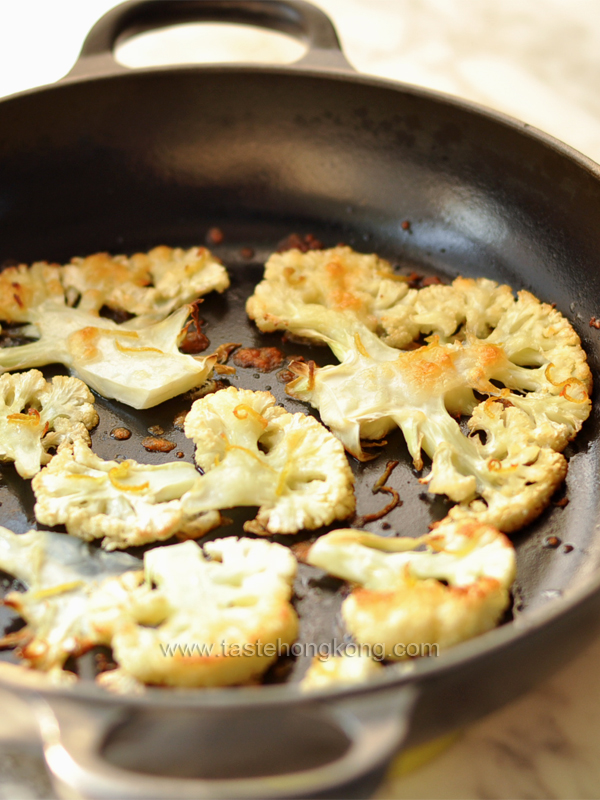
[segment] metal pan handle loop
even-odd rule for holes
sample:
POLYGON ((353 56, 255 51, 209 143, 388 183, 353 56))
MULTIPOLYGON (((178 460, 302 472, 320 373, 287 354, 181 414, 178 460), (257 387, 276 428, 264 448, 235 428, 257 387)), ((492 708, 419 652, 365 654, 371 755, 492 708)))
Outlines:
POLYGON ((84 41, 78 60, 66 78, 124 73, 130 70, 115 59, 114 52, 117 45, 136 34, 172 25, 194 22, 224 22, 251 25, 281 32, 297 38, 308 46, 307 52, 293 67, 354 71, 343 54, 334 25, 324 12, 305 0, 129 0, 108 11, 93 27, 84 41))
POLYGON ((416 695, 414 686, 400 689, 371 692, 341 701, 309 702, 273 707, 225 710, 216 713, 201 709, 187 713, 187 722, 170 720, 165 708, 131 726, 136 710, 115 704, 90 706, 70 701, 44 701, 37 707, 46 761, 60 797, 80 797, 89 800, 204 800, 283 800, 287 798, 368 797, 376 788, 388 763, 403 742, 416 695), (270 753, 273 774, 261 774, 262 755, 272 748, 277 751, 270 753), (298 761, 305 749, 312 750, 309 762, 298 761), (113 749, 120 762, 110 757, 110 741, 117 736, 113 749), (305 734, 304 747, 301 737, 294 734, 300 728, 305 734), (337 743, 333 750, 327 743, 330 736, 337 743), (196 757, 195 772, 188 772, 196 757), (166 764, 166 773, 157 767, 166 764), (296 764, 289 772, 287 764, 296 764), (338 745, 343 736, 343 749, 338 745))

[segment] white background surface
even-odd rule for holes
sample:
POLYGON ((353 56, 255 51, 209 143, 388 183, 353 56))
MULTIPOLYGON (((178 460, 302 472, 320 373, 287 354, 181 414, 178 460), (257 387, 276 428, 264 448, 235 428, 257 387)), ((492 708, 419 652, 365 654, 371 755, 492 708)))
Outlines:
MULTIPOLYGON (((333 18, 350 62, 360 71, 432 87, 489 105, 542 128, 600 162, 600 0, 321 0, 317 3, 333 18)), ((521 700, 471 727, 452 748, 430 765, 404 778, 390 777, 379 797, 422 798, 600 797, 600 641, 555 678, 521 700)), ((0 0, 0 96, 57 80, 71 68, 87 30, 113 3, 108 0, 0 0)), ((223 39, 204 25, 157 35, 149 34, 124 46, 119 55, 130 63, 142 64, 213 60, 293 60, 302 49, 284 38, 234 29, 223 39)), ((6 746, 0 749, 0 798, 42 797, 47 785, 33 762, 7 755, 10 740, 24 742, 33 735, 23 708, 0 718, 0 739, 6 746)))

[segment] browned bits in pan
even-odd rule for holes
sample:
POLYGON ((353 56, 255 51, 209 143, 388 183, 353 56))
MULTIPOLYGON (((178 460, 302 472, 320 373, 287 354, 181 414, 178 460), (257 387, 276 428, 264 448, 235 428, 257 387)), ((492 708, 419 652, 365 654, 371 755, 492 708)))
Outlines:
POLYGON ((420 274, 413 271, 406 276, 406 280, 411 288, 417 288, 420 286, 422 278, 424 277, 420 274))
POLYGON ((207 236, 207 240, 213 245, 217 245, 222 244, 225 238, 223 231, 217 227, 213 227, 208 230, 207 236))
POLYGON ((97 672, 100 673, 116 669, 117 666, 115 662, 110 659, 103 653, 97 653, 94 657, 95 664, 97 672))
POLYGON ((189 412, 188 410, 182 410, 175 416, 173 421, 173 425, 177 430, 182 431, 184 430, 184 425, 186 417, 189 412))
POLYGON ((556 536, 552 535, 548 536, 544 539, 543 546, 547 548, 554 549, 560 546, 562 540, 556 536))
POLYGON ((303 252, 307 252, 310 250, 317 250, 324 249, 323 243, 316 238, 313 234, 307 234, 303 236, 293 233, 280 242, 277 248, 277 252, 284 252, 291 249, 297 249, 303 252))
POLYGON ((253 368, 263 373, 270 372, 280 367, 284 359, 284 355, 281 350, 275 347, 264 347, 260 348, 243 348, 236 352, 232 360, 236 366, 244 368, 253 368))
POLYGON ((241 346, 239 343, 226 343, 221 345, 215 350, 215 354, 217 357, 217 362, 214 366, 214 373, 220 375, 234 374, 236 370, 234 366, 228 366, 226 363, 229 357, 234 350, 241 346))
MULTIPOLYGON (((297 377, 289 368, 286 368, 277 373, 277 380, 283 383, 287 383, 297 377)), ((288 365, 295 362, 305 363, 305 359, 301 356, 287 356, 286 360, 287 360, 288 365)))
POLYGON ((554 506, 558 507, 563 508, 567 506, 570 500, 566 497, 564 497, 554 502, 553 503, 554 506))
POLYGON ((406 231, 409 231, 411 228, 411 224, 409 220, 404 220, 401 224, 401 228, 406 231))
POLYGON ((176 447, 176 443, 166 439, 153 436, 149 436, 142 440, 142 446, 147 450, 151 452, 163 452, 168 453, 176 447))
POLYGON ((594 316, 592 316, 589 323, 590 327, 597 328, 595 329, 600 329, 600 320, 598 319, 594 316))
POLYGON ((373 494, 384 492, 390 494, 392 497, 391 501, 383 508, 379 511, 363 516, 357 516, 353 522, 353 527, 362 527, 365 523, 376 521, 386 515, 396 507, 402 505, 398 492, 391 487, 385 485, 392 472, 400 462, 396 460, 387 462, 386 467, 383 473, 375 483, 372 489, 373 494))
POLYGON ((199 317, 198 309, 200 304, 196 303, 192 305, 191 314, 191 319, 186 325, 183 330, 184 337, 179 346, 180 351, 187 354, 196 354, 202 352, 207 349, 210 343, 207 337, 201 330, 203 322, 199 317))
POLYGON ((165 432, 161 425, 154 425, 147 428, 148 432, 149 433, 155 436, 162 436, 165 432))
POLYGON ((284 369, 277 373, 277 380, 283 383, 288 383, 293 380, 296 376, 288 369, 284 369))
POLYGON ((224 375, 235 374, 236 370, 235 367, 223 364, 218 363, 214 365, 214 370, 215 374, 224 375))
POLYGON ((130 438, 132 434, 130 430, 124 427, 116 427, 110 431, 110 436, 117 440, 126 440, 130 438))
POLYGON ((240 252, 241 257, 247 260, 251 260, 254 256, 255 255, 255 251, 250 247, 243 247, 240 252))
POLYGON ((290 361, 288 370, 284 370, 277 375, 278 379, 287 382, 281 377, 283 372, 289 372, 293 378, 300 376, 306 377, 308 380, 307 389, 312 390, 314 386, 316 363, 310 359, 307 363, 303 358, 290 361))
POLYGON ((183 458, 184 456, 184 455, 183 451, 177 451, 176 456, 178 458, 183 458))
POLYGON ((303 563, 307 563, 306 559, 309 551, 314 541, 301 541, 295 543, 291 545, 291 549, 294 555, 299 562, 303 563))
POLYGON ((206 336, 201 330, 197 330, 194 326, 194 328, 186 328, 184 338, 178 347, 180 351, 187 354, 197 354, 207 349, 210 343, 209 339, 206 336))
MULTIPOLYGON (((226 380, 214 380, 210 380, 198 389, 192 391, 188 396, 192 402, 209 394, 214 393, 224 388, 226 388, 231 384, 226 380)), ((179 413, 186 415, 187 411, 179 413)), ((181 430, 183 430, 182 426, 181 430)))
POLYGON ((421 285, 423 287, 442 284, 442 282, 439 277, 435 276, 428 276, 422 280, 421 285))
POLYGON ((241 346, 239 343, 226 343, 218 346, 214 353, 217 357, 217 362, 220 364, 226 364, 226 363, 232 352, 234 352, 237 348, 241 346))

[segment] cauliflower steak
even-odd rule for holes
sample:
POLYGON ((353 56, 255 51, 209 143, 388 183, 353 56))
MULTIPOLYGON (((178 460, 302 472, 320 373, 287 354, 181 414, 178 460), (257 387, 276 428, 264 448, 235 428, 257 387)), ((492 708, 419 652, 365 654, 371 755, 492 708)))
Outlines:
POLYGON ((110 643, 113 625, 131 610, 131 589, 140 582, 132 570, 139 570, 139 560, 125 553, 91 552, 86 544, 63 534, 34 530, 19 535, 0 526, 0 569, 16 577, 27 587, 25 592, 12 591, 3 600, 4 605, 11 607, 27 622, 26 628, 18 632, 19 652, 25 666, 48 672, 57 680, 74 679, 75 675, 62 671, 68 657, 81 655, 95 645, 110 643))
POLYGON ((290 647, 297 637, 298 620, 290 601, 297 563, 289 548, 264 541, 230 537, 206 543, 202 549, 192 541, 148 551, 144 558, 146 583, 140 586, 140 599, 133 594, 136 611, 117 628, 112 640, 113 653, 119 667, 116 673, 105 674, 111 689, 119 690, 119 681, 132 678, 141 683, 177 686, 224 686, 254 682, 278 657, 280 645, 290 647), (155 615, 154 627, 143 624, 149 614, 155 615), (148 589, 151 582, 157 589, 148 589))
POLYGON ((358 586, 342 604, 342 615, 347 628, 357 642, 375 647, 384 646, 386 659, 395 660, 407 657, 407 644, 451 646, 494 628, 510 603, 510 589, 515 577, 516 566, 515 551, 507 537, 488 525, 471 520, 447 521, 440 524, 434 532, 415 539, 408 537, 388 538, 352 529, 333 531, 318 539, 308 553, 307 562, 358 586))
POLYGON ((61 362, 100 394, 139 409, 151 407, 202 384, 207 380, 217 359, 215 355, 203 357, 183 354, 177 349, 185 335, 184 326, 192 310, 186 303, 213 289, 223 291, 230 284, 225 270, 204 248, 193 248, 188 251, 159 247, 147 253, 130 257, 101 254, 75 260, 65 268, 38 262, 30 266, 9 267, 0 273, 0 318, 14 323, 30 323, 21 329, 22 335, 38 339, 32 343, 0 349, 0 372, 61 362), (99 313, 104 306, 139 315, 119 324, 99 313))
POLYGON ((354 510, 353 476, 342 446, 316 419, 301 413, 293 414, 276 405, 274 396, 267 392, 256 392, 229 387, 195 402, 185 421, 185 434, 196 443, 196 461, 205 473, 186 497, 184 504, 190 513, 239 506, 260 506, 256 519, 243 525, 246 531, 264 535, 276 533, 295 533, 303 528, 314 529, 350 515, 354 510))
POLYGON ((0 527, 0 568, 20 579, 28 589, 9 593, 3 603, 15 609, 26 621, 26 628, 19 632, 20 652, 24 665, 51 673, 56 680, 75 679, 62 669, 69 656, 80 656, 96 644, 111 646, 119 669, 99 675, 98 681, 111 689, 131 691, 144 683, 177 686, 221 686, 247 683, 256 680, 278 656, 281 645, 291 647, 297 636, 298 620, 290 601, 297 564, 292 552, 280 545, 260 540, 228 538, 206 543, 203 549, 191 541, 146 552, 142 572, 139 560, 124 553, 91 552, 85 543, 64 535, 39 530, 17 535, 0 527))
POLYGON ((380 292, 387 298, 384 312, 372 299, 379 296, 369 276, 365 300, 355 287, 356 258, 371 262, 372 256, 359 256, 346 248, 302 254, 295 250, 270 258, 262 281, 246 308, 261 330, 285 329, 298 335, 327 342, 341 364, 321 367, 294 361, 289 367, 298 377, 286 387, 290 395, 310 403, 351 454, 360 459, 367 458, 360 440, 379 440, 395 426, 401 427, 417 471, 423 469, 422 450, 432 459, 432 469, 424 480, 432 493, 445 494, 459 504, 451 515, 475 517, 509 533, 525 525, 542 511, 565 476, 568 464, 559 451, 575 436, 590 413, 591 374, 578 336, 562 314, 524 290, 515 299, 510 288, 485 279, 456 279, 451 286, 435 285, 418 290, 402 285, 394 299, 381 281, 380 292), (331 275, 353 290, 341 295, 327 286, 331 275), (430 334, 425 345, 416 347, 411 342, 422 334, 430 334), (383 338, 400 345, 413 349, 399 350, 384 343, 383 338), (469 416, 466 434, 458 421, 469 416))
POLYGON ((192 538, 198 538, 223 522, 217 509, 193 515, 186 514, 182 499, 200 477, 193 464, 178 461, 156 465, 147 465, 128 460, 119 462, 100 459, 84 442, 76 442, 71 446, 62 448, 47 467, 34 477, 32 485, 36 498, 34 510, 38 522, 52 526, 65 523, 68 533, 88 541, 103 537, 102 546, 108 550, 119 549, 167 539, 176 534, 192 538))

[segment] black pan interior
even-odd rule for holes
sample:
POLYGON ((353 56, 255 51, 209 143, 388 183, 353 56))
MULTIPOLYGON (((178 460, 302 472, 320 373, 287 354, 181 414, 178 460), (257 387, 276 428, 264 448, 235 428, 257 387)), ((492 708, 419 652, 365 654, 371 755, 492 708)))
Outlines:
MULTIPOLYGON (((208 295, 200 310, 212 345, 235 341, 247 346, 275 345, 291 355, 308 355, 323 364, 332 359, 327 350, 283 342, 280 335, 262 336, 244 315, 244 301, 260 279, 267 255, 290 233, 311 234, 330 247, 340 242, 387 257, 405 274, 486 276, 530 290, 565 313, 581 336, 595 375, 598 367, 600 332, 588 323, 600 310, 600 274, 596 266, 600 244, 600 189, 592 167, 570 160, 554 145, 532 137, 521 127, 502 123, 441 99, 363 79, 321 77, 281 71, 185 69, 153 71, 55 87, 2 102, 0 112, 0 263, 59 261, 101 250, 130 253, 161 244, 188 246, 205 243, 210 227, 221 228, 224 242, 211 247, 229 268, 233 287, 223 296, 208 295)), ((535 523, 514 537, 519 559, 514 605, 505 622, 559 599, 594 573, 600 560, 600 547, 595 529, 598 516, 598 414, 596 410, 567 452, 570 468, 565 489, 535 523)), ((379 509, 387 499, 370 491, 389 459, 400 460, 388 483, 400 493, 402 506, 366 528, 387 535, 424 533, 430 522, 446 515, 448 502, 428 495, 418 481, 400 434, 394 434, 376 461, 355 464, 359 514, 379 509)), ((158 408, 140 413, 98 397, 101 421, 93 435, 94 448, 103 458, 130 457, 146 462, 167 461, 172 455, 147 453, 140 443, 150 426, 159 424, 190 461, 193 448, 173 426, 174 416, 191 402, 181 396, 158 408), (118 424, 134 432, 127 442, 114 441, 109 432, 118 424)), ((344 590, 339 581, 317 579, 311 569, 302 565, 296 588, 296 603, 302 619, 302 640, 320 643, 344 636, 337 614, 344 590)), ((8 465, 1 468, 0 522, 17 532, 35 527, 30 487, 8 465)), ((250 367, 228 378, 234 386, 270 390, 290 411, 307 410, 287 396, 277 373, 260 374, 250 367)), ((271 670, 268 681, 296 680, 307 666, 303 658, 271 670)), ((250 512, 239 511, 218 535, 238 534, 250 512)), ((95 666, 89 661, 79 665, 82 675, 92 677, 95 666)), ((17 625, 3 610, 0 625, 17 625)), ((4 577, 2 593, 13 584, 4 577)), ((304 536, 278 539, 291 543, 304 536)))

